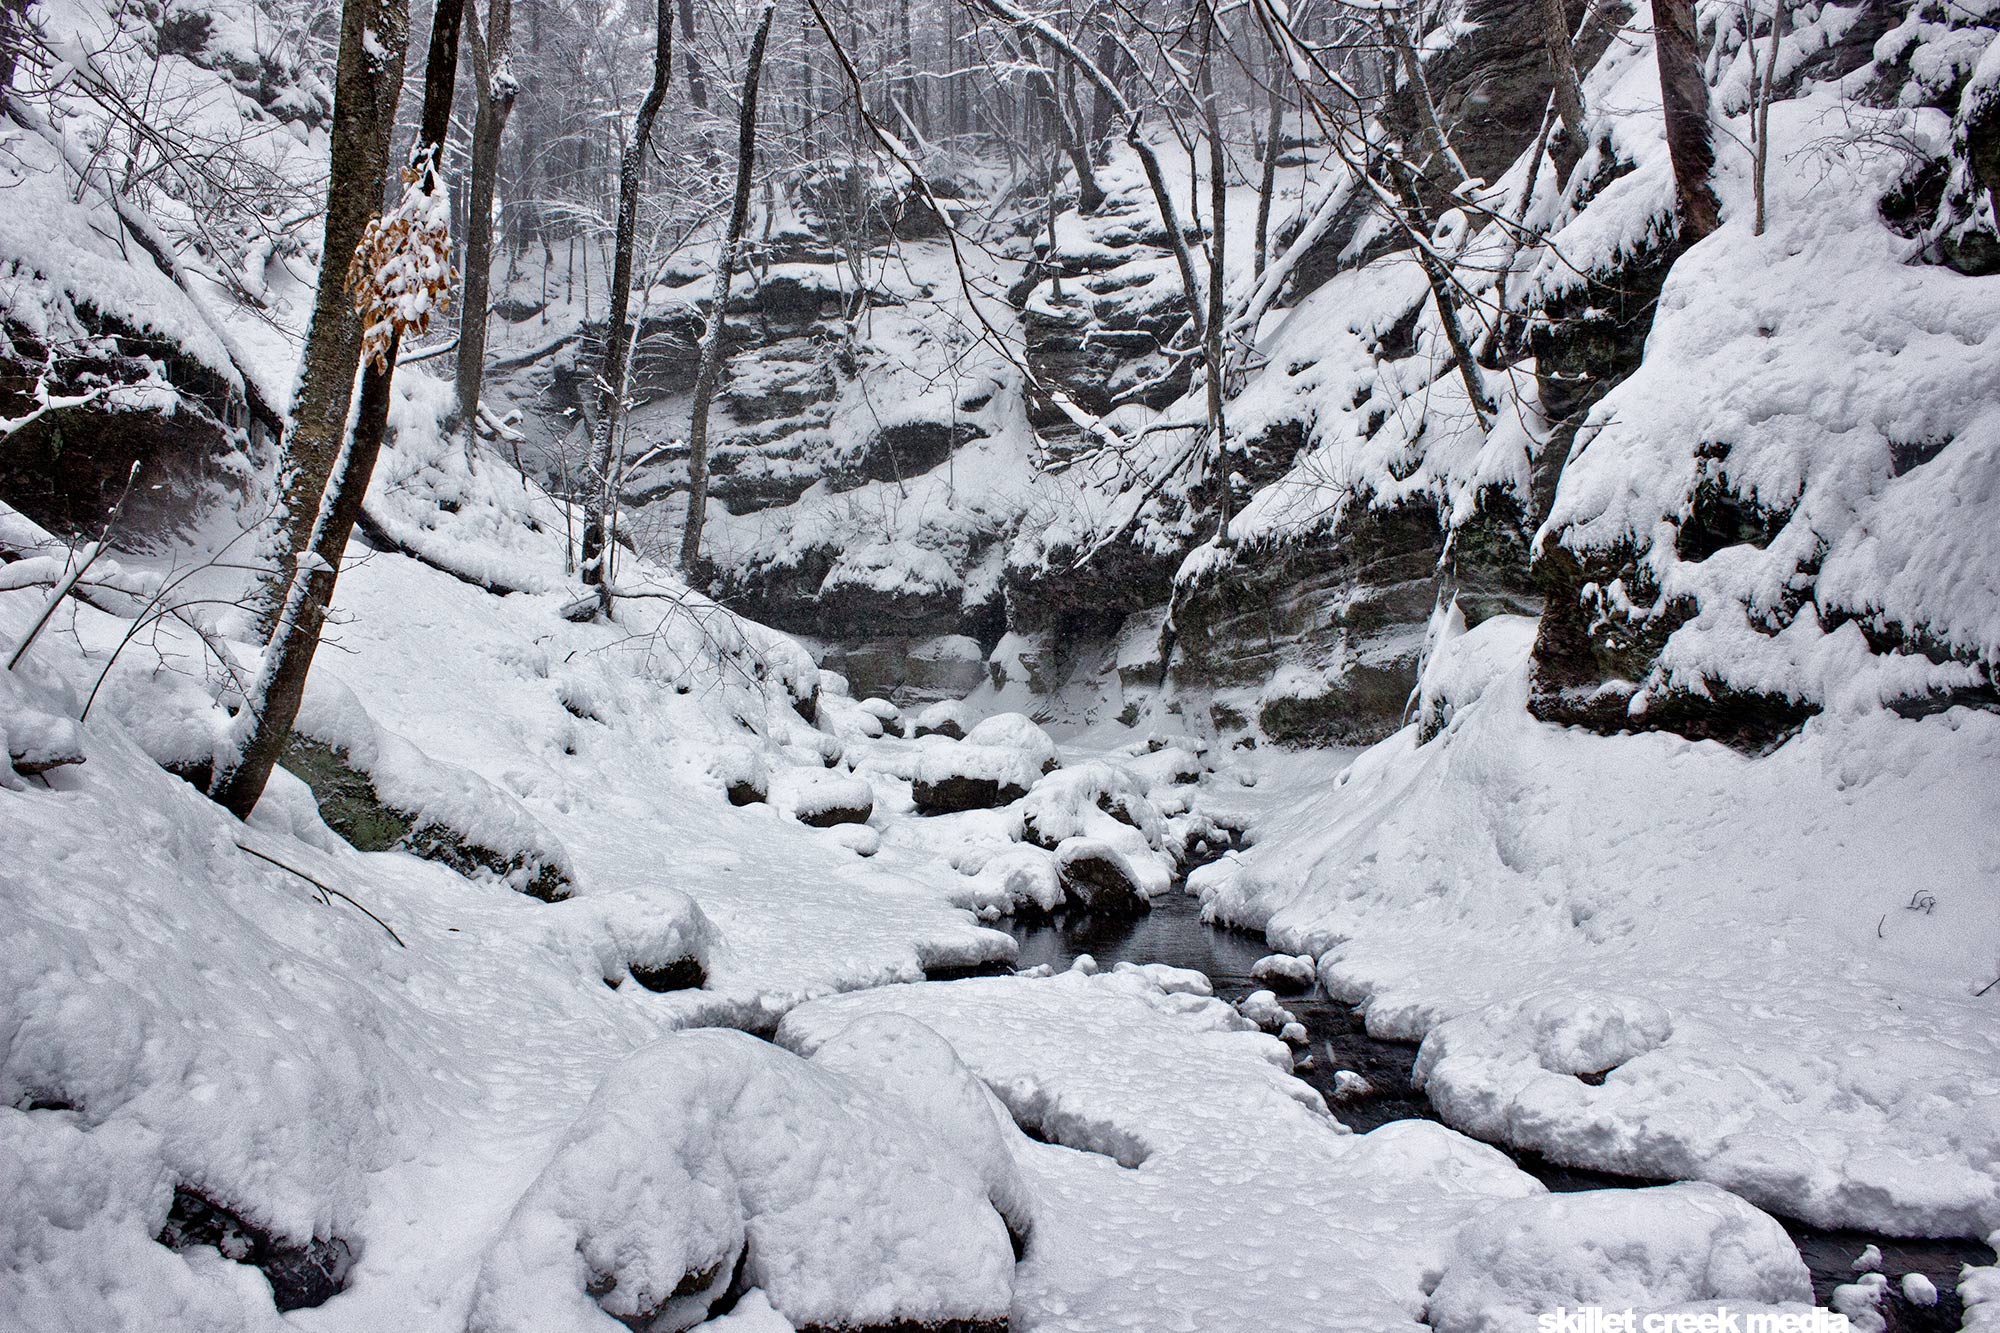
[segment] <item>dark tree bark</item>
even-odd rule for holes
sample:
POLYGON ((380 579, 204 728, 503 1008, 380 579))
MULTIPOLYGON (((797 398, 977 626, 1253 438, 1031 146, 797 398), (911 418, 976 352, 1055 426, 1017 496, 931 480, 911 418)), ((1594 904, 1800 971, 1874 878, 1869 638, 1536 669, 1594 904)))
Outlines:
POLYGON ((600 606, 607 616, 612 613, 606 523, 616 501, 613 450, 617 427, 622 416, 633 334, 629 315, 640 190, 654 125, 669 88, 673 42, 673 0, 657 0, 655 57, 651 86, 636 116, 633 133, 622 157, 611 292, 604 359, 600 374, 599 403, 592 453, 591 490, 582 538, 582 579, 600 589, 600 606))
POLYGON ((509 66, 511 42, 511 0, 489 0, 486 34, 480 35, 476 10, 469 26, 479 87, 471 156, 460 335, 456 367, 457 421, 469 447, 477 427, 488 328, 493 238, 492 216, 502 137, 519 88, 509 66))
POLYGON ((1560 178, 1565 178, 1581 157, 1584 105, 1564 0, 1536 0, 1536 16, 1545 58, 1550 71, 1555 108, 1563 130, 1554 140, 1560 178))
POLYGON ((1042 107, 1047 128, 1069 159, 1078 181, 1080 212, 1093 214, 1103 205, 1106 195, 1095 179, 1093 165, 1086 150, 1062 105, 1055 85, 1048 72, 1037 63, 1032 39, 1023 36, 1020 40, 1020 57, 1029 70, 1028 83, 1035 101, 1042 107))
POLYGON ((1660 78, 1667 140, 1679 201, 1683 239, 1693 243, 1719 227, 1719 205, 1710 182, 1716 157, 1709 126, 1708 90, 1702 68, 1693 0, 1652 0, 1656 53, 1660 78))
MULTIPOLYGON (((240 818, 249 817, 289 739, 336 586, 341 559, 358 518, 386 429, 399 337, 391 333, 385 356, 370 360, 362 375, 354 430, 324 483, 321 507, 258 676, 244 704, 251 724, 239 749, 216 768, 210 794, 240 818)), ((433 195, 443 187, 438 170, 449 128, 464 0, 437 0, 428 54, 422 122, 411 162, 420 175, 417 187, 433 195)), ((400 69, 401 48, 407 41, 407 13, 399 0, 395 10, 358 0, 349 9, 367 7, 374 17, 398 22, 393 34, 371 22, 366 29, 377 49, 400 69)), ((323 258, 318 291, 333 287, 345 298, 345 265, 330 268, 323 258)), ((345 182, 375 197, 380 180, 345 182)), ((337 168, 329 188, 336 198, 343 181, 337 168)), ((344 22, 341 74, 349 68, 344 22)), ((358 32, 355 55, 367 59, 358 32)))
POLYGON ((758 95, 763 60, 775 10, 774 0, 766 0, 748 53, 740 104, 736 177, 730 217, 717 262, 710 313, 695 384, 689 435, 690 467, 689 508, 678 561, 682 570, 692 575, 699 563, 708 488, 708 423, 721 369, 728 299, 733 270, 747 223, 755 163, 758 95))
POLYGON ((409 38, 408 0, 348 0, 343 7, 331 139, 331 171, 323 236, 321 270, 285 452, 280 521, 273 569, 259 593, 260 611, 267 622, 280 612, 294 580, 297 558, 311 540, 326 485, 344 444, 360 352, 361 326, 345 288, 346 269, 380 200, 388 169, 391 134, 403 80, 403 56, 409 38))
POLYGON ((682 61, 686 74, 690 99, 696 108, 703 111, 709 110, 708 92, 696 45, 695 15, 692 0, 677 0, 677 4, 682 52, 682 61))

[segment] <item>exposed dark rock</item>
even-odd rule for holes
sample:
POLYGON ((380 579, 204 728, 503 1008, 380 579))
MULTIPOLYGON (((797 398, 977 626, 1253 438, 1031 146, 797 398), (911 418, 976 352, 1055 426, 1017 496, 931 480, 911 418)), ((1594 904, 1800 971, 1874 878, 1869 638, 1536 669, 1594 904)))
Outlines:
POLYGON ((866 824, 873 813, 873 803, 871 799, 867 804, 852 804, 834 803, 798 813, 799 822, 815 828, 829 828, 845 824, 866 824))
POLYGON ((699 989, 705 985, 706 973, 701 961, 693 958, 681 958, 659 965, 634 962, 628 965, 629 974, 638 985, 650 991, 663 993, 682 990, 699 989))
POLYGON ((230 1260, 260 1269, 271 1285, 274 1303, 279 1313, 320 1306, 342 1290, 353 1260, 349 1245, 339 1238, 314 1238, 301 1245, 278 1237, 196 1189, 185 1185, 176 1187, 167 1221, 156 1239, 161 1244, 176 1251, 211 1245, 230 1260))
POLYGON ((921 777, 913 783, 912 793, 918 815, 930 816, 979 809, 993 809, 1003 807, 1026 796, 1028 789, 1015 783, 991 778, 955 774, 927 780, 921 777))
POLYGON ((726 796, 731 805, 741 807, 768 801, 768 789, 762 782, 746 778, 739 778, 726 785, 726 796))
POLYGON ((1059 859, 1059 872, 1067 903, 1072 908, 1100 916, 1121 916, 1141 914, 1150 910, 1150 900, 1130 878, 1122 862, 1107 849, 1091 847, 1075 850, 1059 859))
POLYGON ((517 891, 545 902, 559 902, 571 896, 574 887, 560 866, 536 860, 527 852, 504 852, 478 843, 465 834, 436 821, 392 807, 382 799, 368 775, 350 765, 346 750, 294 733, 282 759, 282 766, 305 782, 312 791, 323 822, 358 850, 368 852, 398 850, 441 863, 462 875, 474 878, 483 871, 517 886, 517 891))

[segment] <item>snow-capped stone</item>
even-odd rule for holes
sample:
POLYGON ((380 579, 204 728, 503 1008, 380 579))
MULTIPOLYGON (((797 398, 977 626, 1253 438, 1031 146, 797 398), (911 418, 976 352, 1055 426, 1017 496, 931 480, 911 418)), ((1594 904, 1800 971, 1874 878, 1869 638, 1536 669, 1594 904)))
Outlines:
POLYGON ((1252 992, 1236 1003, 1236 1009, 1246 1020, 1267 1031, 1278 1032, 1287 1024, 1296 1021, 1295 1016, 1281 1005, 1275 993, 1267 988, 1252 992))
POLYGON ((1334 1099, 1343 1100, 1364 1097, 1372 1094, 1374 1090, 1373 1086, 1365 1076, 1353 1071, 1343 1069, 1335 1072, 1333 1093, 1334 1099))
POLYGON ((865 824, 874 811, 874 794, 866 781, 850 774, 826 770, 790 769, 781 774, 778 786, 779 800, 800 822, 813 827, 826 828, 847 824, 865 824))
POLYGON ((1075 837, 1064 840, 1055 851, 1055 863, 1069 906, 1098 915, 1126 915, 1148 911, 1152 902, 1131 862, 1116 847, 1093 838, 1075 837))
POLYGON ((1899 1285, 1903 1298, 1911 1304, 1922 1307, 1930 1307, 1938 1304, 1939 1294, 1936 1285, 1928 1276, 1919 1272, 1908 1272, 1901 1278, 1899 1285))
MULTIPOLYGON (((739 1270, 794 1325, 842 1327, 955 1320, 1004 1327, 1011 1298, 1014 1258, 1006 1226, 989 1200, 988 1169, 911 1114, 908 1102, 888 1100, 851 1078, 741 1033, 707 1030, 672 1035, 626 1058, 606 1078, 489 1248, 475 1289, 470 1328, 478 1333, 588 1327, 595 1309, 629 1323, 683 1327, 698 1321, 739 1270)), ((934 1117, 947 1114, 942 1094, 928 1105, 934 1117)))
POLYGON ((1311 990, 1316 980, 1316 961, 1309 955, 1268 955, 1254 963, 1251 970, 1252 978, 1276 989, 1299 991, 1311 990))
POLYGON ((976 713, 960 700, 942 700, 926 706, 916 716, 911 732, 915 738, 935 735, 962 741, 977 721, 976 713))
POLYGON ((1505 1203, 1460 1230, 1429 1303, 1426 1319, 1437 1333, 1512 1333, 1536 1328, 1536 1316, 1559 1307, 1597 1306, 1653 1311, 1700 1302, 1726 1302, 1730 1307, 1807 1305, 1813 1300, 1809 1274, 1784 1228, 1774 1219, 1731 1194, 1707 1184, 1693 1183, 1634 1190, 1606 1190, 1542 1196, 1505 1203))

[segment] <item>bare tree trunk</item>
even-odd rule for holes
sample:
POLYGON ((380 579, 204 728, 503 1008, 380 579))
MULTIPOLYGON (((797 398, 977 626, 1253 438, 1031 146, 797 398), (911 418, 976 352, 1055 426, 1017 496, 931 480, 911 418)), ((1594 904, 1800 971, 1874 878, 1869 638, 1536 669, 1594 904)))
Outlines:
MULTIPOLYGON (((1429 156, 1451 168, 1461 180, 1470 176, 1450 143, 1437 110, 1421 60, 1412 36, 1392 13, 1384 10, 1382 19, 1389 42, 1396 48, 1412 91, 1418 114, 1418 125, 1429 156)), ((1446 183, 1455 187, 1459 182, 1455 180, 1446 183)))
MULTIPOLYGON (((257 678, 243 703, 249 726, 238 749, 216 767, 210 795, 240 818, 249 817, 290 737, 337 582, 340 561, 359 516, 386 429, 399 336, 391 332, 384 356, 370 360, 362 375, 355 426, 324 485, 320 509, 257 678)), ((411 162, 420 175, 416 187, 434 196, 444 186, 438 173, 450 121, 464 0, 437 0, 429 46, 421 128, 411 162)), ((402 49, 407 40, 406 0, 384 5, 358 0, 348 10, 368 8, 370 20, 395 22, 395 28, 368 23, 366 37, 380 57, 367 56, 361 33, 355 43, 355 56, 394 63, 399 81, 402 49)), ((331 286, 345 298, 346 266, 329 264, 323 256, 319 292, 331 286)), ((338 164, 330 184, 331 206, 344 183, 374 198, 380 181, 345 180, 338 164)), ((341 69, 343 87, 349 64, 344 20, 341 69)))
POLYGON ((1660 78, 1667 140, 1681 212, 1682 236, 1692 244, 1720 226, 1719 205, 1710 182, 1716 159, 1709 126, 1708 90, 1702 67, 1693 0, 1651 0, 1657 62, 1660 78))
POLYGON ((343 8, 331 140, 331 172, 322 244, 321 271, 285 448, 279 530, 275 540, 275 565, 259 592, 260 613, 267 622, 277 615, 293 585, 298 556, 310 543, 326 486, 344 445, 360 352, 361 326, 344 286, 348 264, 377 208, 388 172, 390 139, 403 80, 403 55, 409 37, 408 0, 347 0, 343 8))
POLYGON ((612 453, 617 427, 623 411, 633 336, 629 316, 640 190, 653 127, 667 91, 671 72, 674 0, 657 0, 655 59, 651 86, 636 116, 633 133, 622 156, 613 270, 604 359, 599 379, 599 405, 593 440, 589 501, 582 536, 582 581, 599 587, 601 609, 609 617, 611 607, 607 517, 616 500, 612 453))
POLYGON ((1087 214, 1096 212, 1105 202, 1105 194, 1095 178, 1093 165, 1086 150, 1063 108, 1055 85, 1048 72, 1037 63, 1032 38, 1022 37, 1020 58, 1029 70, 1028 82, 1035 99, 1043 107, 1047 126, 1069 160, 1078 180, 1080 211, 1087 214))
POLYGON ((1559 181, 1567 177, 1582 154, 1584 105, 1564 0, 1536 0, 1536 16, 1545 57, 1551 76, 1555 108, 1562 127, 1561 135, 1555 139, 1559 181))
POLYGON ((1253 283, 1262 278, 1268 262, 1269 227, 1278 163, 1282 153, 1285 106, 1284 89, 1285 63, 1281 54, 1272 60, 1270 75, 1269 108, 1262 162, 1254 243, 1253 283))
POLYGON ((704 112, 709 110, 708 92, 697 51, 695 17, 692 0, 677 0, 683 63, 686 74, 690 98, 695 107, 704 112))
POLYGON ((1433 295, 1435 309, 1471 405, 1482 429, 1491 429, 1498 408, 1488 391, 1461 324, 1451 294, 1452 279, 1448 269, 1429 244, 1433 224, 1416 187, 1414 171, 1401 158, 1391 158, 1385 165, 1394 190, 1402 205, 1398 219, 1411 239, 1433 295))
POLYGON ((694 392, 689 438, 690 460, 689 508, 678 561, 683 572, 692 576, 699 562, 708 488, 708 423, 722 362, 726 315, 732 272, 747 223, 755 161, 758 91, 766 46, 775 10, 775 0, 766 0, 747 57, 740 109, 736 180, 729 223, 717 261, 713 305, 704 339, 694 392))
MULTIPOLYGON (((1767 174, 1769 151, 1769 110, 1774 97, 1775 78, 1786 15, 1785 0, 1774 0, 1768 53, 1762 75, 1754 80, 1752 137, 1753 141, 1753 175, 1755 206, 1753 235, 1763 235, 1766 226, 1767 174)), ((1751 43, 1751 61, 1754 70, 1755 48, 1751 43)), ((1750 43, 1750 35, 1746 25, 1746 43, 1750 43)))
MULTIPOLYGON (((1225 242, 1227 215, 1226 159, 1213 76, 1213 65, 1217 20, 1212 0, 1204 4, 1205 16, 1198 93, 1208 145, 1210 208, 1210 237, 1208 247, 1207 311, 1203 323, 1207 415, 1218 480, 1218 546, 1231 546, 1230 524, 1233 516, 1233 488, 1223 396, 1223 308, 1225 293, 1225 242)), ((1196 295, 1190 290, 1189 301, 1192 306, 1196 295)))
POLYGON ((456 367, 457 421, 469 451, 476 432, 488 330, 493 232, 493 206, 502 138, 519 89, 510 67, 512 0, 489 0, 486 32, 482 37, 476 9, 468 26, 473 48, 478 99, 471 158, 460 333, 456 367))

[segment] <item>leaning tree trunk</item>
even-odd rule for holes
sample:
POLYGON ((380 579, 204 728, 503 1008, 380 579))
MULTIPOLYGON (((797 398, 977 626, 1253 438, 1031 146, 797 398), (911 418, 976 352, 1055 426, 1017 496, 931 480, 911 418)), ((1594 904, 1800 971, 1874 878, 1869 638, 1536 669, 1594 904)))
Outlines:
POLYGON ((457 420, 469 447, 477 429, 488 328, 493 239, 493 205, 502 138, 519 89, 509 66, 511 35, 511 0, 489 0, 487 33, 480 37, 476 12, 470 25, 479 89, 470 168, 469 209, 465 240, 465 270, 461 303, 461 327, 456 368, 457 420))
POLYGON ((1681 234, 1689 243, 1700 239, 1720 226, 1719 205, 1710 182, 1716 157, 1709 126, 1708 90, 1703 72, 1693 0, 1651 0, 1667 142, 1681 211, 1681 234))
MULTIPOLYGON (((418 226, 435 218, 435 209, 408 210, 409 194, 389 226, 364 230, 353 269, 322 262, 319 289, 350 287, 376 323, 362 331, 369 359, 362 376, 354 428, 325 483, 321 504, 257 678, 245 698, 243 743, 216 770, 210 795, 242 819, 252 813, 289 739, 336 586, 341 558, 359 515, 385 433, 400 332, 410 307, 381 297, 380 266, 369 264, 365 243, 397 254, 399 233, 413 237, 410 246, 426 246, 418 226)), ((423 116, 407 183, 434 204, 443 186, 438 172, 449 128, 464 0, 437 0, 428 52, 423 116)), ((407 12, 369 5, 378 15, 401 20, 390 47, 383 28, 369 28, 376 49, 400 68, 401 48, 407 41, 407 12)), ((445 265, 449 243, 440 232, 426 248, 432 273, 445 265)), ((422 286, 407 295, 429 299, 445 295, 449 279, 439 275, 434 289, 422 286)), ((350 181, 374 198, 380 182, 350 181)), ((330 187, 336 194, 343 181, 337 171, 330 187)))
POLYGON ((716 265, 712 303, 695 384, 689 435, 690 473, 689 507, 678 561, 683 572, 692 575, 699 563, 708 488, 708 428, 710 411, 720 375, 728 300, 733 269, 747 223, 755 161, 758 91, 765 50, 775 10, 774 0, 766 0, 748 54, 740 104, 737 167, 731 215, 716 265))
POLYGON ((591 489, 582 537, 581 572, 584 582, 599 587, 600 607, 607 617, 612 611, 607 524, 611 510, 616 505, 613 447, 624 404, 633 337, 629 318, 640 189, 654 125, 668 90, 673 42, 674 0, 657 0, 656 41, 652 83, 635 119, 633 134, 622 157, 610 305, 603 362, 599 379, 599 402, 592 452, 591 489))
POLYGON ((331 167, 322 245, 321 271, 285 448, 279 528, 275 541, 274 564, 257 596, 260 614, 268 621, 279 613, 293 583, 299 555, 310 543, 328 480, 344 445, 360 353, 362 328, 344 287, 347 268, 378 205, 388 170, 391 134, 403 81, 403 56, 409 36, 409 0, 348 0, 343 9, 331 141, 331 167))

